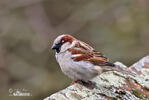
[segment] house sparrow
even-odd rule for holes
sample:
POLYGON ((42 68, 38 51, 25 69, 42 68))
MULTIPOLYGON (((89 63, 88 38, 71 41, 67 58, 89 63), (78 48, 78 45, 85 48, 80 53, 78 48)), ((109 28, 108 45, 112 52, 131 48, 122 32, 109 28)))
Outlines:
POLYGON ((102 73, 102 72, 114 70, 115 65, 109 62, 107 58, 101 53, 94 50, 92 47, 85 43, 77 39, 70 35, 64 34, 66 35, 61 35, 56 38, 51 49, 56 50, 56 59, 60 66, 63 73, 72 79, 78 81, 76 80, 80 80, 84 82, 88 82, 88 80, 90 80, 96 76, 102 73))

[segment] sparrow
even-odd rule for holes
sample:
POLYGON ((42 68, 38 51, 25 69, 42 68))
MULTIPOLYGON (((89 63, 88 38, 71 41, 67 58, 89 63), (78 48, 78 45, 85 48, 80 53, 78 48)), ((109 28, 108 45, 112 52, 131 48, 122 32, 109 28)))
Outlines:
POLYGON ((104 72, 114 70, 115 64, 109 62, 108 58, 103 55, 102 53, 98 52, 89 45, 84 42, 81 41, 77 39, 72 36, 67 34, 63 34, 63 35, 58 36, 54 41, 52 48, 52 49, 56 51, 56 55, 55 53, 56 59, 63 73, 72 79, 76 82, 79 80, 80 80, 85 83, 91 80, 91 79, 104 72))

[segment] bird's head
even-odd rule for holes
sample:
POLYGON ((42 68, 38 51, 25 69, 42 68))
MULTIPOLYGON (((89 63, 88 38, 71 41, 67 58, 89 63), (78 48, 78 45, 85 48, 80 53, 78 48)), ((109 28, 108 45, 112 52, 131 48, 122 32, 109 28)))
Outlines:
POLYGON ((56 50, 56 53, 58 53, 66 51, 66 50, 75 46, 76 39, 72 36, 67 34, 63 34, 63 35, 58 36, 55 40, 52 47, 53 50, 56 50))

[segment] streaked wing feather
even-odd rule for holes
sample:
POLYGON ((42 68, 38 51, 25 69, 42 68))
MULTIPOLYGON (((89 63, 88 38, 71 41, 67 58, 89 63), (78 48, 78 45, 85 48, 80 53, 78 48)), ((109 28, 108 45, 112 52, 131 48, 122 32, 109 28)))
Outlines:
POLYGON ((80 41, 78 42, 79 46, 80 47, 86 50, 93 51, 94 49, 89 45, 84 42, 80 41))
POLYGON ((88 61, 95 65, 104 66, 113 66, 113 64, 108 62, 108 59, 101 53, 96 51, 91 47, 83 42, 80 41, 79 44, 77 44, 75 48, 72 48, 68 50, 73 54, 71 55, 76 55, 81 54, 81 56, 72 57, 72 59, 74 59, 76 61, 88 61), (82 49, 77 49, 80 48, 82 49))

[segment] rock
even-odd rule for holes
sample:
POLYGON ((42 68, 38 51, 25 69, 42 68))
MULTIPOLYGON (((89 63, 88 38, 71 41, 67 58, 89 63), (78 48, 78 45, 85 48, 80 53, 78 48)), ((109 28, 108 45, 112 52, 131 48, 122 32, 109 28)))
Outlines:
POLYGON ((126 68, 126 66, 119 62, 116 62, 115 64, 122 68, 122 67, 125 68, 126 72, 126 73, 115 71, 111 71, 105 72, 91 80, 94 84, 95 82, 95 88, 91 89, 87 88, 84 86, 77 83, 67 87, 67 88, 55 93, 48 97, 43 100, 141 100, 149 100, 149 56, 147 56, 142 59, 128 68, 126 68))

